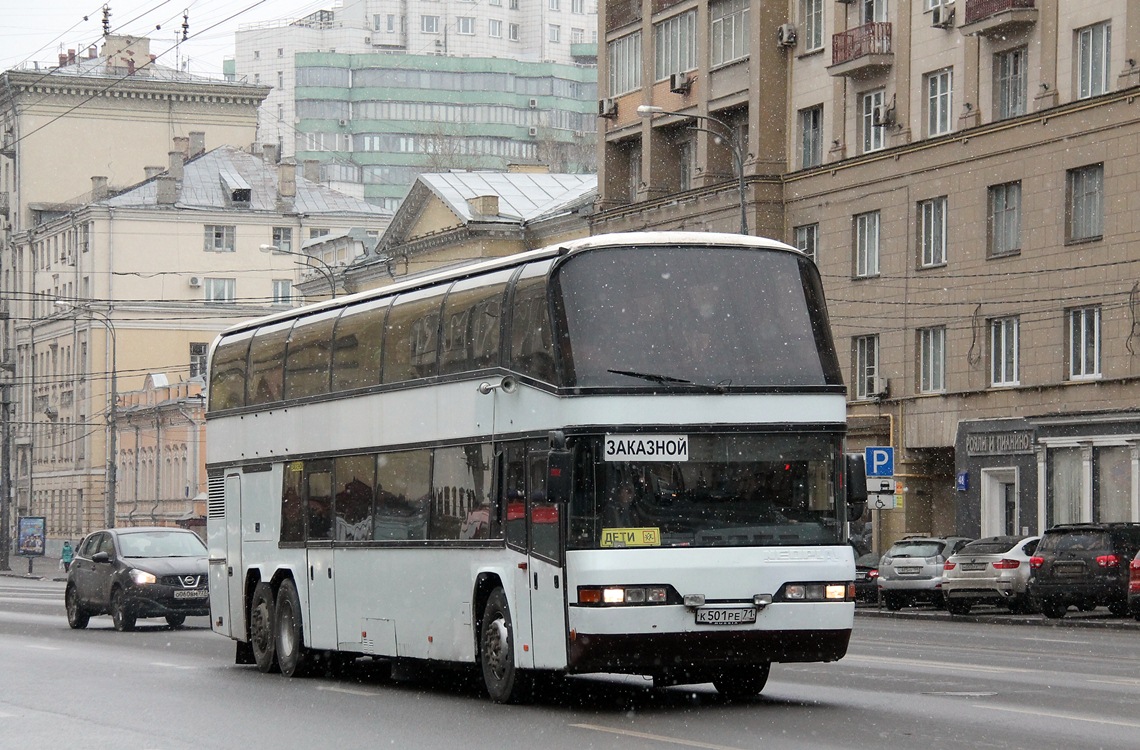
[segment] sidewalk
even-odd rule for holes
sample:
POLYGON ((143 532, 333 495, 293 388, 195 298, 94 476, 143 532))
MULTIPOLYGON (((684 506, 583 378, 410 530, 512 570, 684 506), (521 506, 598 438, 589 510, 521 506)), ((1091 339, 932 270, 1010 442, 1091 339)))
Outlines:
POLYGON ((10 554, 9 559, 10 570, 0 572, 0 576, 32 578, 62 581, 66 580, 66 574, 60 566, 60 561, 58 557, 41 556, 37 557, 28 557, 10 554), (29 561, 31 561, 31 566, 29 569, 29 561))

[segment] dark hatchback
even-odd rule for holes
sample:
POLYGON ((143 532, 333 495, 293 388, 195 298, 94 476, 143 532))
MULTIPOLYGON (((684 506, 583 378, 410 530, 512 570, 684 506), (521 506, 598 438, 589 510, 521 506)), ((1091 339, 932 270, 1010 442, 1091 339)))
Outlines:
POLYGON ((1030 561, 1032 571, 1029 583, 1030 598, 1039 611, 1051 618, 1062 618, 1070 605, 1086 611, 1106 605, 1113 614, 1124 616, 1128 611, 1129 563, 1140 549, 1140 523, 1089 523, 1059 525, 1045 531, 1030 561))
POLYGON ((132 630, 138 618, 163 617, 171 627, 180 627, 188 616, 204 616, 209 614, 207 550, 198 534, 183 529, 159 527, 112 528, 94 532, 83 540, 69 569, 65 593, 65 601, 69 626, 77 629, 86 627, 92 615, 110 614, 116 629, 122 631, 132 630))

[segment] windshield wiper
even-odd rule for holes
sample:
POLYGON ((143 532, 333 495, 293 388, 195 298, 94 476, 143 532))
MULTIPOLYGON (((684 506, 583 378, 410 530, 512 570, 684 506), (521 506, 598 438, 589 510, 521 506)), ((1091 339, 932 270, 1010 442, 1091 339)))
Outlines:
POLYGON ((633 377, 656 383, 667 385, 674 384, 690 386, 706 392, 717 393, 725 393, 727 389, 725 383, 711 384, 699 384, 689 380, 665 375, 626 370, 608 369, 609 373, 633 377))

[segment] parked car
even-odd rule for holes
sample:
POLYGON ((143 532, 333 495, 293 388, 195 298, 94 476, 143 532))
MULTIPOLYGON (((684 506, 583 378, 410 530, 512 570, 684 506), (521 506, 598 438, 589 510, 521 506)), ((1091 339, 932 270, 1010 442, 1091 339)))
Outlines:
POLYGON ((1045 531, 1031 560, 1030 596, 1035 606, 1049 618, 1062 618, 1070 605, 1086 611, 1106 605, 1113 614, 1122 615, 1128 613, 1129 563, 1140 550, 1140 523, 1088 523, 1059 525, 1045 531))
POLYGON ((856 571, 855 580, 855 602, 876 602, 878 598, 878 568, 880 556, 873 553, 861 555, 855 560, 856 571))
POLYGON ((1140 553, 1139 551, 1130 563, 1129 589, 1128 600, 1130 613, 1138 620, 1140 620, 1140 553))
POLYGON ((942 587, 945 560, 972 540, 964 537, 946 537, 908 536, 894 543, 880 560, 878 581, 880 600, 887 609, 895 611, 908 604, 925 601, 941 607, 943 602, 942 587))
POLYGON ((65 602, 69 626, 76 629, 86 628, 92 615, 111 614, 115 630, 132 631, 138 618, 163 617, 171 627, 180 627, 188 616, 209 615, 207 549, 199 536, 191 531, 177 528, 141 527, 108 529, 89 534, 79 546, 67 576, 65 602))
POLYGON ((997 604, 1006 606, 1014 613, 1029 611, 1028 584, 1030 573, 1030 559, 1039 541, 1040 536, 995 536, 976 540, 966 545, 944 563, 942 590, 946 608, 952 615, 966 615, 975 604, 997 604))

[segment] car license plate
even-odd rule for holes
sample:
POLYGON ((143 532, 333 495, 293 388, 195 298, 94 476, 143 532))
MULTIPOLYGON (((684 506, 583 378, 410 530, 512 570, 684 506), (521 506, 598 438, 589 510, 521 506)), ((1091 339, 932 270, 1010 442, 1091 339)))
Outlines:
POLYGON ((176 590, 174 593, 174 599, 195 599, 206 598, 208 595, 208 590, 204 589, 196 589, 194 590, 176 590))
POLYGON ((1057 575, 1066 576, 1073 576, 1082 575, 1084 568, 1084 564, 1079 562, 1075 563, 1057 563, 1054 567, 1054 571, 1057 575))
POLYGON ((901 568, 896 568, 896 572, 900 575, 916 575, 920 573, 922 569, 914 567, 899 567, 901 568))
POLYGON ((714 625, 733 625, 755 623, 756 619, 756 609, 749 607, 729 607, 725 608, 701 608, 696 610, 696 623, 714 625))
POLYGON ((963 563, 961 567, 963 571, 984 571, 987 567, 985 563, 963 563))

